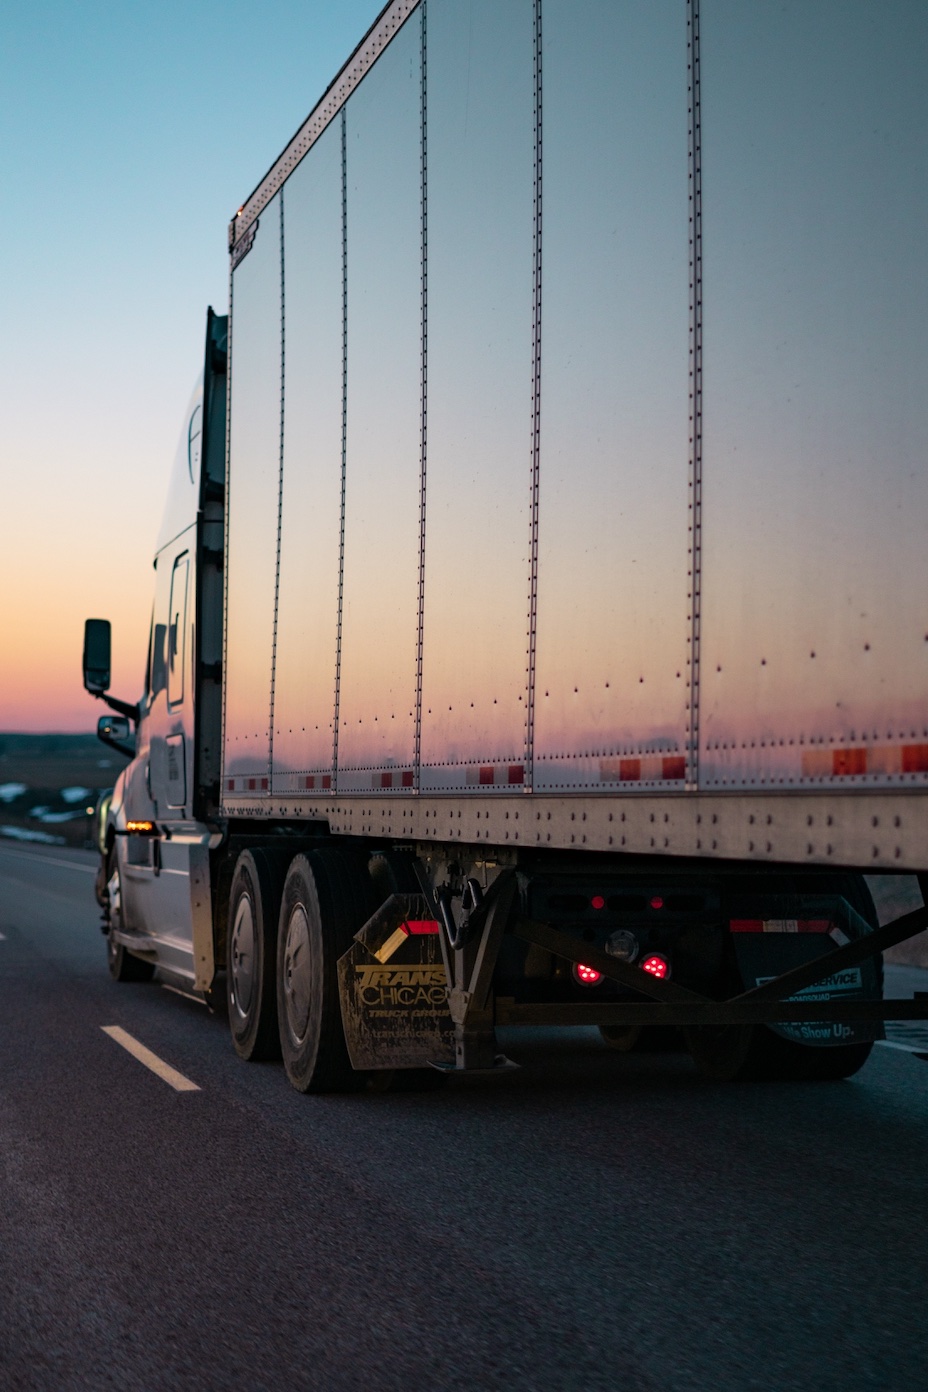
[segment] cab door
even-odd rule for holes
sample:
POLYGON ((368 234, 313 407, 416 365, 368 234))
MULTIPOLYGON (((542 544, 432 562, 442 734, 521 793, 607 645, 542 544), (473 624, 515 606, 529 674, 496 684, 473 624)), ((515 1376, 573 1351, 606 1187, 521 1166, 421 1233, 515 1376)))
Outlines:
POLYGON ((195 525, 159 551, 156 562, 156 594, 152 644, 148 721, 149 759, 148 787, 154 810, 155 834, 151 839, 149 863, 125 868, 133 883, 131 894, 136 922, 132 925, 157 940, 158 964, 183 977, 193 978, 193 873, 204 853, 202 831, 191 818, 195 653, 195 525))
POLYGON ((185 821, 190 819, 190 763, 193 729, 194 617, 193 590, 195 559, 195 528, 191 528, 160 553, 157 559, 158 576, 152 664, 150 736, 150 787, 159 824, 185 821))
MULTIPOLYGON (((152 670, 152 646, 155 635, 155 617, 153 613, 143 696, 140 701, 135 755, 122 774, 122 819, 123 823, 150 824, 154 822, 156 811, 150 787, 151 682, 152 670)), ((155 836, 137 833, 128 833, 116 839, 116 852, 119 864, 123 922, 127 928, 144 932, 145 915, 144 904, 157 864, 158 849, 155 836)))

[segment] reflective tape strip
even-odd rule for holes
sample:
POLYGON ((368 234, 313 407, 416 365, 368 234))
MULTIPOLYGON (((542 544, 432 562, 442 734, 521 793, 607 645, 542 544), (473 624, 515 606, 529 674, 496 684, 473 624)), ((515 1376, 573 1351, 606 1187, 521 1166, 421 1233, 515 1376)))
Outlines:
POLYGON ((400 926, 389 936, 377 951, 373 954, 381 964, 387 963, 406 939, 407 935, 404 926, 400 926))
POLYGON ((830 934, 834 926, 829 920, 811 920, 779 919, 777 920, 729 920, 729 926, 731 933, 807 933, 830 934))
POLYGON ((600 759, 600 781, 632 782, 645 781, 677 781, 684 780, 686 775, 686 764, 685 755, 645 755, 630 757, 600 759))
MULTIPOLYGON (((267 777, 248 777, 241 780, 243 790, 248 791, 268 791, 269 787, 269 781, 267 777)), ((230 786, 230 791, 234 790, 230 786)))
POLYGON ((372 785, 374 789, 401 787, 411 789, 414 785, 414 775, 411 769, 403 771, 384 771, 373 774, 372 779, 372 785))
POLYGON ((467 768, 466 773, 466 785, 471 786, 514 786, 523 785, 525 780, 525 770, 523 764, 499 764, 467 768))
POLYGON ((834 778, 873 775, 893 776, 903 774, 928 773, 928 743, 917 744, 814 748, 803 751, 801 758, 801 776, 811 778, 834 778))
POLYGON ((432 920, 407 920, 399 926, 394 931, 373 954, 381 964, 386 964, 393 956, 409 935, 430 935, 439 933, 438 921, 432 920))

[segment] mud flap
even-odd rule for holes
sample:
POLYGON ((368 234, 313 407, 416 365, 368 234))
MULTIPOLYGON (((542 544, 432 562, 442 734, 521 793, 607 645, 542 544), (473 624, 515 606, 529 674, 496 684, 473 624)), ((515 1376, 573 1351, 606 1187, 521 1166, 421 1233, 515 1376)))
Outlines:
MULTIPOLYGON (((762 903, 739 905, 729 920, 739 970, 746 990, 764 984, 794 968, 817 959, 834 948, 869 931, 868 925, 844 900, 833 896, 804 897, 800 900, 765 896, 762 903)), ((881 976, 877 959, 869 958, 859 965, 841 970, 788 998, 797 1001, 881 1000, 881 976)), ((830 1047, 883 1039, 886 1035, 881 1021, 841 1022, 778 1023, 767 1026, 786 1040, 810 1046, 830 1047)))
POLYGON ((452 1064, 454 1057, 454 1028, 448 1005, 447 978, 442 958, 439 931, 423 895, 394 894, 354 937, 351 947, 338 961, 339 992, 345 1039, 352 1065, 357 1071, 420 1068, 435 1064, 452 1064))

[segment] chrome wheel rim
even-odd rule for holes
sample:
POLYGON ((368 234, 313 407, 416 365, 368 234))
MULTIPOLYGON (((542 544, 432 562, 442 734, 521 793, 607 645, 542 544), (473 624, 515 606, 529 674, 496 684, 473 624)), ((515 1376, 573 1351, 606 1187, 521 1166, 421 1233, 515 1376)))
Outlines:
POLYGON ((108 915, 109 929, 107 936, 107 953, 110 967, 114 968, 118 957, 119 947, 113 932, 121 927, 121 890, 118 869, 114 869, 107 883, 108 915))
POLYGON ((309 925, 304 906, 298 903, 292 910, 288 921, 285 945, 283 969, 283 991, 287 1025, 292 1038, 297 1044, 302 1043, 307 1031, 310 1011, 312 982, 310 966, 309 937, 309 925))
POLYGON ((243 894, 238 903, 232 929, 230 961, 232 988, 231 993, 233 1005, 239 1017, 243 1020, 247 1018, 255 992, 256 976, 255 929, 253 905, 249 894, 243 894))

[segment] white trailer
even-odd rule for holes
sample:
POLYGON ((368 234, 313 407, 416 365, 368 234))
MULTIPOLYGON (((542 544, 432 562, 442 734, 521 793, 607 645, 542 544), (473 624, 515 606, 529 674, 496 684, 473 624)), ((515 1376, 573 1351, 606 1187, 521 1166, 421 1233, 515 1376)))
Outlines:
MULTIPOLYGON (((350 1085, 378 1069, 496 1067, 495 1025, 593 1022, 623 1048, 659 1029, 684 1031, 697 1062, 712 1075, 842 1076, 861 1065, 885 1018, 926 1015, 925 1001, 881 1003, 879 951, 928 925, 924 907, 878 929, 863 873, 924 874, 928 865, 928 290, 923 243, 928 213, 928 12, 913 0, 743 6, 728 0, 392 0, 230 226, 230 320, 209 313, 205 370, 184 426, 156 559, 157 582, 146 693, 100 726, 132 755, 109 810, 100 890, 115 975, 173 971, 202 993, 227 995, 234 1043, 246 1058, 282 1049, 290 1080, 302 1090, 350 1085)), ((89 691, 108 689, 108 627, 90 620, 84 660, 89 691)))

